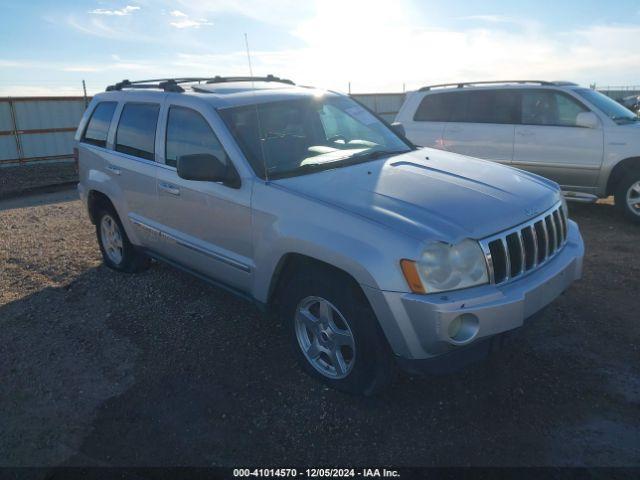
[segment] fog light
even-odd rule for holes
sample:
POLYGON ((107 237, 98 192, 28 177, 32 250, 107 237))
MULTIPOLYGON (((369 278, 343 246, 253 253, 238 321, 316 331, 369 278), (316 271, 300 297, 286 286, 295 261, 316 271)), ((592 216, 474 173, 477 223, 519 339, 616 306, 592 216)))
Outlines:
POLYGON ((448 326, 448 334, 451 342, 458 345, 470 342, 477 335, 479 328, 479 320, 474 314, 462 314, 453 319, 448 326))

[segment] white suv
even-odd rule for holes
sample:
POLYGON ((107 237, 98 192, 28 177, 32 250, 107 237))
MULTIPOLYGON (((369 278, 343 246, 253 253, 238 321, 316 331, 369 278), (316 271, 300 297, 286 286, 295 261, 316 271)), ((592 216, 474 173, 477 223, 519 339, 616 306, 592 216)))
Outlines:
POLYGON ((559 183, 568 199, 587 202, 615 194, 615 202, 632 221, 640 222, 640 122, 635 114, 610 98, 594 90, 566 82, 522 81, 465 83, 427 86, 408 95, 396 119, 404 128, 407 138, 417 145, 432 147, 498 162, 539 174, 559 183))

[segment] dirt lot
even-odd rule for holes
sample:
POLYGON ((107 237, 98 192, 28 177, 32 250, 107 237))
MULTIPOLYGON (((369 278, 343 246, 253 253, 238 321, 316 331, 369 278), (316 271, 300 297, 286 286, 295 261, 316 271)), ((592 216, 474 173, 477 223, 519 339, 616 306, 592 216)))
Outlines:
POLYGON ((4 167, 0 169, 0 199, 13 197, 45 188, 55 188, 56 186, 68 184, 71 182, 77 182, 78 176, 76 172, 74 163, 70 162, 58 162, 54 163, 33 163, 24 165, 8 167, 4 167))
POLYGON ((527 324, 503 351, 489 361, 452 376, 423 378, 400 377, 387 395, 372 399, 353 398, 324 388, 301 372, 292 360, 281 329, 251 305, 166 266, 156 264, 147 272, 134 276, 114 273, 101 265, 93 229, 72 192, 44 198, 0 203, 0 277, 0 465, 289 465, 294 464, 331 465, 640 465, 640 259, 637 248, 640 228, 626 223, 610 205, 572 206, 572 216, 580 223, 587 247, 584 277, 533 323, 527 324))

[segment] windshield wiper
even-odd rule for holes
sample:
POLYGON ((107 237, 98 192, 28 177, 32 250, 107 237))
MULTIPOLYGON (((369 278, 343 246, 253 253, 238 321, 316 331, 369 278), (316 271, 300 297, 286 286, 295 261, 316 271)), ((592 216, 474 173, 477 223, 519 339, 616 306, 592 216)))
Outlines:
POLYGON ((330 161, 311 163, 307 163, 289 171, 276 173, 270 178, 282 178, 320 171, 340 168, 375 159, 387 156, 397 155, 405 153, 411 150, 375 150, 362 152, 330 161))
POLYGON ((380 158, 386 156, 392 156, 401 154, 409 152, 409 150, 375 150, 371 151, 366 151, 357 153, 347 158, 352 159, 373 159, 380 158))

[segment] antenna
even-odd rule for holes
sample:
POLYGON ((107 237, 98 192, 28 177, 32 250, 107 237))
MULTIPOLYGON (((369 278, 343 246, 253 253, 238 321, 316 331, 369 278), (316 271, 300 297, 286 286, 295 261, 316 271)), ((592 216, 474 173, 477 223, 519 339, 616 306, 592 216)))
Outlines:
MULTIPOLYGON (((250 53, 248 39, 247 33, 244 33, 244 35, 246 50, 248 62, 250 77, 253 78, 253 75, 252 66, 250 53)), ((253 79, 252 81, 252 89, 253 87, 253 79)))
MULTIPOLYGON (((258 141, 259 141, 262 158, 265 180, 267 183, 269 180, 268 175, 268 171, 264 147, 264 142, 262 138, 261 139, 262 130, 258 108, 258 104, 254 101, 256 120, 258 128, 258 141)), ((244 33, 245 44, 246 48, 249 70, 250 76, 251 78, 252 96, 255 97, 254 79, 252 68, 251 58, 249 46, 247 33, 244 33)))

